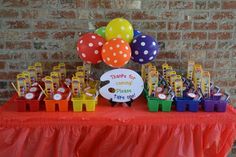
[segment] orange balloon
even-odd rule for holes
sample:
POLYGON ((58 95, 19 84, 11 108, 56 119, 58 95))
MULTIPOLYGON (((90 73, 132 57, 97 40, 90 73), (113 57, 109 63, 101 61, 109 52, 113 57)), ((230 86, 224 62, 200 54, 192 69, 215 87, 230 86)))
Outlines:
POLYGON ((131 53, 131 49, 128 42, 127 42, 122 39, 118 38, 114 38, 104 44, 102 48, 102 58, 104 62, 108 65, 112 67, 118 68, 123 66, 128 63, 129 59, 130 61, 131 53))

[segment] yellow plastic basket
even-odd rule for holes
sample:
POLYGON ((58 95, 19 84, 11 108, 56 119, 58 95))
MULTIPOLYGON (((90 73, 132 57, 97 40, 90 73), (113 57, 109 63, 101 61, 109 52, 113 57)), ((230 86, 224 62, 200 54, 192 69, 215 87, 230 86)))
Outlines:
POLYGON ((83 105, 85 105, 86 111, 91 112, 91 111, 95 111, 96 105, 98 101, 97 100, 97 94, 96 96, 97 91, 95 89, 91 89, 89 90, 88 91, 88 92, 94 95, 96 95, 95 97, 91 96, 87 96, 86 94, 83 94, 79 97, 72 97, 71 102, 72 100, 73 110, 75 112, 82 112, 83 110, 83 105))

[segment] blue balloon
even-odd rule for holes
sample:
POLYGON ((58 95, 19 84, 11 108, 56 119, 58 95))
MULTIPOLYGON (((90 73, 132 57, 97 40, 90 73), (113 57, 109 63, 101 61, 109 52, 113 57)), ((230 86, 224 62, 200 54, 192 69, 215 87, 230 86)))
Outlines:
POLYGON ((134 38, 142 34, 139 30, 134 29, 134 33, 132 34, 134 34, 133 38, 134 38))
POLYGON ((145 64, 155 59, 159 51, 159 46, 158 44, 153 37, 146 35, 140 35, 133 40, 130 45, 132 52, 131 59, 135 62, 137 62, 141 64, 145 64))

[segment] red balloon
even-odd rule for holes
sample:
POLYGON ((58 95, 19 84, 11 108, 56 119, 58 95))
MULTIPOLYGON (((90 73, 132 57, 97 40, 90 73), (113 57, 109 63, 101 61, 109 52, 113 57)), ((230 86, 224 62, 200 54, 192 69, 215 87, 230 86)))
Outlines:
POLYGON ((80 37, 77 43, 77 53, 83 61, 87 62, 88 63, 96 64, 102 62, 102 57, 101 52, 103 44, 104 46, 105 40, 105 39, 98 35, 93 33, 87 33, 80 37))

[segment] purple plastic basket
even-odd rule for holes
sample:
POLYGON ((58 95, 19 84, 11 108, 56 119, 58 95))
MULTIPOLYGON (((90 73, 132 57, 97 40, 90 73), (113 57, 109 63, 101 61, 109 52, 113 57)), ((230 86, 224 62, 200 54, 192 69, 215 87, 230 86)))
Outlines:
POLYGON ((204 99, 203 102, 203 107, 206 112, 215 112, 213 111, 220 112, 225 112, 226 110, 227 105, 227 101, 222 100, 208 99, 204 99))

